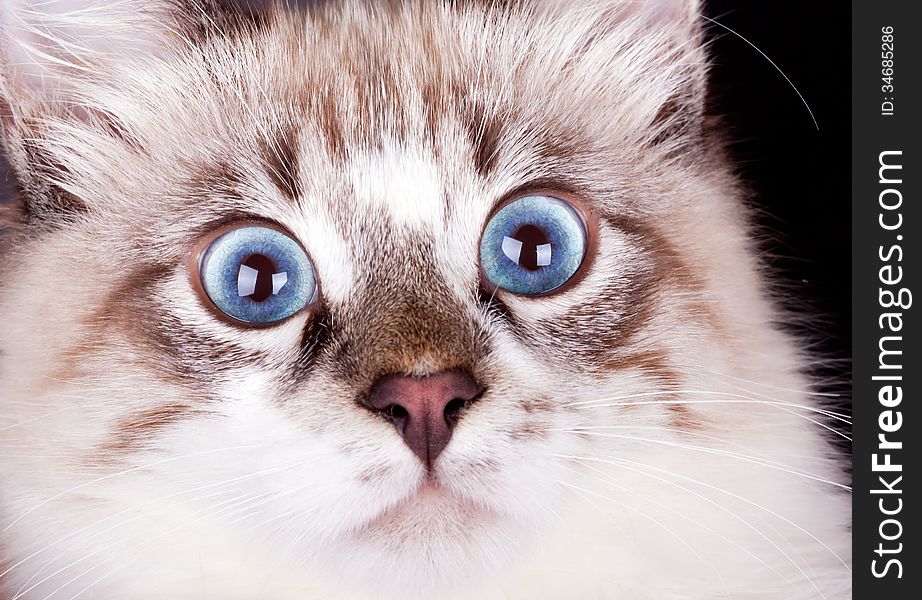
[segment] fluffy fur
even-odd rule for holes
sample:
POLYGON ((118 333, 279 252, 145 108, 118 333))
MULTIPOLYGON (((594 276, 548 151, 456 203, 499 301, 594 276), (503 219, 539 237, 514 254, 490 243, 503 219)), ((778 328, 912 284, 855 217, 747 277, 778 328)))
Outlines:
POLYGON ((741 195, 703 106, 706 58, 694 4, 677 0, 569 2, 511 1, 340 1, 298 6, 213 0, 13 0, 1 8, 0 116, 21 197, 3 237, 0 347, 0 595, 6 599, 317 599, 421 598, 675 600, 843 599, 850 597, 850 498, 822 427, 840 428, 842 418, 822 408, 802 372, 808 358, 773 324, 778 320, 760 276, 741 195), (322 306, 269 329, 244 329, 215 318, 190 285, 189 252, 214 228, 239 219, 269 220, 288 229, 310 252, 321 286, 322 306), (595 247, 581 280, 556 295, 529 299, 481 290, 477 248, 485 220, 503 198, 534 188, 566 195, 588 213, 595 247), (356 402, 376 378, 388 373, 423 374, 460 366, 475 374, 487 393, 465 413, 431 477, 389 424, 356 402))

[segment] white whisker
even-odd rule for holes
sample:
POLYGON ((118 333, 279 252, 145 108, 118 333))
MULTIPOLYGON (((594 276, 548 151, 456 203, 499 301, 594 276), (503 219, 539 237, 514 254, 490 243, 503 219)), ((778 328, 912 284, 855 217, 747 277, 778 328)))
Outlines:
POLYGON ((755 404, 773 406, 780 406, 813 412, 850 424, 849 416, 820 408, 789 402, 774 400, 760 400, 736 393, 708 390, 682 389, 664 391, 644 392, 619 396, 584 401, 565 403, 567 407, 580 406, 600 407, 615 406, 632 406, 650 404, 710 404, 714 403, 737 404, 755 404), (625 403, 617 401, 628 399, 661 396, 677 394, 714 395, 732 398, 731 400, 671 400, 625 403))
POLYGON ((551 431, 569 431, 582 433, 586 435, 658 444, 666 446, 718 455, 773 469, 800 477, 834 486, 847 491, 851 491, 852 487, 816 475, 796 470, 775 461, 769 461, 752 456, 739 454, 717 449, 649 438, 585 431, 580 428, 552 428, 551 431))
POLYGON ((812 110, 806 100, 798 89, 790 79, 772 59, 748 39, 739 33, 725 25, 709 17, 702 15, 702 18, 721 27, 737 37, 753 48, 771 64, 782 76, 796 93, 807 110, 812 121, 818 132, 820 128, 812 110))

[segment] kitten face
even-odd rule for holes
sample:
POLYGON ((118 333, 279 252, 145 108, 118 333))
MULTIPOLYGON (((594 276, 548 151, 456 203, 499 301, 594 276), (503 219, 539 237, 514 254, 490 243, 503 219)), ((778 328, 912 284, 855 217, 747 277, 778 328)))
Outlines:
MULTIPOLYGON (((790 344, 771 328, 732 181, 702 118, 703 56, 692 7, 676 2, 586 4, 576 11, 557 4, 345 3, 300 10, 195 4, 130 11, 138 34, 126 43, 83 36, 78 21, 7 10, 29 26, 5 28, 7 39, 40 41, 7 51, 3 83, 6 141, 24 193, 14 252, 6 254, 0 306, 16 319, 0 339, 6 421, 0 421, 0 507, 5 589, 39 598, 95 585, 104 598, 132 592, 184 598, 200 575, 222 598, 251 597, 270 578, 274 598, 303 597, 303 593, 419 595, 437 592, 487 595, 503 588, 514 597, 647 597, 651 556, 672 566, 653 598, 690 584, 717 595, 720 580, 700 572, 738 547, 734 576, 757 588, 773 580, 794 598, 843 589, 846 498, 783 471, 833 478, 837 472, 804 412, 778 410, 779 389, 804 389, 790 344), (218 315, 198 288, 198 253, 216 231, 244 223, 276 227, 304 247, 319 284, 312 307, 269 327, 248 327, 218 315), (580 211, 590 238, 586 259, 571 283, 548 295, 522 296, 485 286, 479 250, 484 228, 503 203, 532 194, 560 197, 580 211), (367 408, 367 397, 384 377, 423 377, 463 371, 479 391, 459 414, 445 450, 426 466, 390 422, 367 408), (42 56, 65 58, 71 66, 35 59, 35 44, 53 44, 42 56), (142 571, 154 577, 142 593, 132 586, 142 571), (768 517, 775 534, 751 523, 768 517), (794 547, 808 558, 788 560, 794 547)), ((94 19, 123 14, 85 3, 94 19)))

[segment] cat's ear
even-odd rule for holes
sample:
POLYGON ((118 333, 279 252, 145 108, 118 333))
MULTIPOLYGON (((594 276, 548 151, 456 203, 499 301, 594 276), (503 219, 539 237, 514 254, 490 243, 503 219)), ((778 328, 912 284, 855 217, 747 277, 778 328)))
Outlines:
POLYGON ((53 120, 79 122, 87 116, 77 109, 81 83, 88 75, 100 71, 107 61, 136 52, 149 52, 157 45, 149 19, 152 15, 144 0, 1 0, 0 5, 0 122, 5 150, 19 191, 17 206, 24 220, 45 222, 71 217, 86 210, 86 202, 67 192, 59 183, 65 168, 49 149, 54 144, 54 134, 49 131, 48 123, 53 120))
POLYGON ((242 29, 251 29, 263 21, 272 0, 1 0, 0 5, 0 62, 5 95, 55 93, 66 87, 69 77, 109 60, 154 53, 174 44, 194 45, 209 38, 232 35, 242 29))
POLYGON ((18 206, 26 221, 50 222, 88 211, 94 201, 68 191, 65 183, 71 174, 61 142, 61 126, 70 132, 93 128, 93 134, 110 130, 110 138, 120 133, 97 100, 86 100, 102 86, 118 87, 120 66, 146 60, 171 52, 193 51, 211 39, 234 35, 257 26, 270 0, 0 0, 0 121, 6 153, 20 193, 18 206))
POLYGON ((46 102, 69 90, 70 80, 77 79, 82 72, 91 71, 108 59, 153 51, 159 45, 158 17, 164 13, 165 3, 140 0, 3 0, 0 13, 0 81, 4 100, 14 112, 28 104, 46 102))
POLYGON ((674 142, 680 147, 703 131, 706 91, 707 60, 703 30, 703 19, 699 0, 522 0, 547 15, 555 31, 562 32, 571 40, 575 34, 581 36, 580 48, 585 56, 586 75, 603 81, 607 74, 618 83, 621 95, 626 90, 642 90, 644 96, 633 104, 640 108, 636 121, 644 130, 644 140, 651 143, 674 142), (630 59, 620 61, 608 60, 612 57, 626 57, 630 59))
POLYGON ((673 86, 660 91, 659 106, 655 117, 648 125, 648 139, 653 142, 671 145, 680 152, 685 143, 696 138, 703 130, 707 92, 707 59, 702 24, 703 20, 699 0, 641 0, 625 4, 634 6, 626 10, 643 24, 642 28, 654 35, 658 32, 665 32, 658 46, 658 53, 651 57, 655 68, 671 71, 673 86))

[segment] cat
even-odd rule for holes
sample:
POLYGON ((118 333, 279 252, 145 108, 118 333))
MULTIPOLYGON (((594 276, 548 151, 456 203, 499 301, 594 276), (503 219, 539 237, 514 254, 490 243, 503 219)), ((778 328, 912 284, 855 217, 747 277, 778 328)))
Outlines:
POLYGON ((0 11, 0 121, 19 193, 6 214, 0 274, 0 597, 7 599, 383 599, 836 600, 850 597, 850 499, 842 459, 827 438, 848 420, 824 405, 805 372, 815 358, 778 325, 785 319, 757 257, 757 237, 718 120, 705 112, 708 60, 700 7, 695 0, 419 0, 349 0, 303 3, 214 0, 5 0, 0 11))

